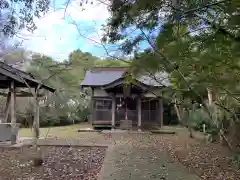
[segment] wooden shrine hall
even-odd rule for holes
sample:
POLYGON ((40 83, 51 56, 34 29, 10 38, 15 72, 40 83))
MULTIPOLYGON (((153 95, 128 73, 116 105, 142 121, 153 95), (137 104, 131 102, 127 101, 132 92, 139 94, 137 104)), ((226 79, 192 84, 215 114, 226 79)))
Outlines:
POLYGON ((128 67, 95 67, 86 73, 85 77, 80 86, 83 88, 86 87, 91 88, 92 92, 92 99, 91 118, 90 120, 94 128, 101 127, 112 127, 112 129, 118 128, 123 129, 136 129, 140 130, 147 126, 158 126, 162 127, 164 121, 163 116, 164 110, 166 107, 163 103, 163 99, 161 96, 161 89, 169 85, 167 74, 161 72, 155 75, 157 79, 163 83, 161 84, 149 75, 144 75, 133 81, 133 82, 125 86, 125 75, 128 71, 128 67))

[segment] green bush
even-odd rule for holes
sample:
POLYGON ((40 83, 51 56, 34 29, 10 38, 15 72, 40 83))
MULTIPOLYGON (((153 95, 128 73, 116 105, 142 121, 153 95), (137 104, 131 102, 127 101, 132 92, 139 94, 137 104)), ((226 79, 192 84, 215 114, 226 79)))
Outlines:
POLYGON ((64 116, 59 116, 58 119, 59 117, 59 121, 57 122, 59 122, 58 126, 65 126, 73 124, 73 120, 68 117, 64 116))
MULTIPOLYGON (((88 108, 80 109, 80 108, 76 110, 72 110, 73 112, 71 113, 68 111, 64 109, 65 110, 59 110, 55 108, 47 107, 42 107, 40 111, 40 115, 39 119, 40 127, 44 127, 63 126, 70 125, 74 123, 79 123, 88 121, 89 116, 90 112, 88 108)), ((32 111, 33 110, 30 110, 23 114, 24 113, 17 113, 17 122, 20 123, 20 127, 31 127, 33 124, 34 117, 32 111)))
POLYGON ((61 116, 56 116, 46 115, 48 116, 44 115, 46 116, 41 116, 40 119, 40 127, 45 127, 60 126, 64 126, 73 124, 73 121, 68 118, 69 117, 61 116))
POLYGON ((71 118, 74 122, 75 123, 87 122, 89 118, 90 112, 89 108, 85 108, 83 109, 78 109, 71 118))
POLYGON ((24 113, 20 112, 16 112, 16 117, 17 123, 19 123, 21 128, 24 127, 28 127, 32 126, 33 122, 33 114, 30 109, 26 109, 28 110, 24 113))
POLYGON ((240 169, 240 154, 238 153, 237 155, 236 153, 233 157, 233 163, 236 167, 240 169))
POLYGON ((47 127, 56 126, 60 123, 57 121, 59 121, 56 117, 46 116, 41 116, 40 119, 40 127, 47 127))
POLYGON ((33 122, 33 116, 21 114, 17 114, 16 116, 17 120, 17 123, 19 123, 21 128, 25 127, 29 127, 32 126, 33 122))
POLYGON ((207 112, 202 109, 198 109, 194 111, 190 111, 188 118, 190 118, 187 120, 190 120, 190 125, 194 130, 203 132, 203 124, 205 124, 207 134, 213 134, 215 135, 219 131, 215 124, 212 121, 207 113, 207 112))

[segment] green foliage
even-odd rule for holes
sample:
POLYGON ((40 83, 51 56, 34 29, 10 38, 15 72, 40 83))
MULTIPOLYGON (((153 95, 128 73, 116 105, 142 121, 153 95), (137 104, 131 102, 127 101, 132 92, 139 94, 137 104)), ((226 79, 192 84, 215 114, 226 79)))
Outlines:
POLYGON ((100 59, 94 56, 89 53, 85 53, 78 49, 74 51, 70 54, 68 59, 62 62, 56 62, 50 57, 42 56, 44 55, 35 54, 31 63, 28 69, 29 73, 30 72, 45 83, 52 87, 56 88, 56 92, 48 98, 46 102, 44 107, 41 107, 40 116, 40 126, 59 126, 66 125, 83 122, 88 120, 90 113, 89 109, 91 93, 90 89, 80 89, 80 83, 84 78, 86 71, 90 70, 92 67, 96 66, 103 67, 101 66, 116 67, 124 66, 128 65, 122 61, 111 59, 100 59))
POLYGON ((154 0, 149 2, 141 1, 129 2, 131 1, 120 1, 116 0, 111 2, 110 9, 112 15, 107 24, 105 38, 110 42, 124 41, 122 48, 127 54, 132 53, 141 42, 147 42, 151 48, 147 52, 141 53, 137 53, 132 66, 135 66, 138 72, 147 71, 155 72, 161 70, 168 72, 171 77, 172 85, 178 89, 194 90, 198 94, 206 90, 206 87, 214 87, 221 88, 230 84, 233 88, 239 81, 239 53, 235 47, 239 47, 239 27, 239 22, 234 15, 239 13, 239 3, 236 1, 227 2, 205 1, 180 1, 174 5, 165 1, 156 1, 154 0), (133 40, 129 41, 129 30, 134 26, 140 31, 134 30, 133 40), (155 29, 161 26, 160 33, 155 29), (161 17, 161 13, 165 15, 161 17), (205 8, 206 6, 211 8, 205 8))
MULTIPOLYGON (((218 128, 218 124, 217 126, 210 117, 208 113, 201 107, 196 109, 197 108, 188 109, 188 111, 184 113, 183 120, 184 122, 188 122, 187 123, 188 128, 193 129, 196 131, 204 132, 203 131, 204 125, 205 127, 205 135, 207 135, 207 140, 211 142, 215 142, 215 141, 219 140, 219 134, 220 128, 218 128)), ((213 114, 212 112, 211 114, 213 114)))
POLYGON ((110 7, 111 15, 106 26, 104 40, 113 43, 121 40, 122 44, 122 51, 128 54, 134 53, 135 56, 131 64, 133 76, 138 76, 146 72, 154 74, 160 71, 166 72, 170 76, 171 86, 162 90, 164 98, 181 104, 183 109, 191 109, 188 119, 191 121, 195 129, 199 129, 203 123, 207 123, 208 128, 214 126, 212 134, 216 133, 215 127, 222 128, 226 134, 230 125, 239 121, 238 115, 240 102, 239 92, 240 72, 239 74, 240 66, 239 52, 240 42, 240 25, 239 16, 240 4, 238 0, 228 1, 158 1, 154 0, 150 1, 125 1, 118 0, 110 2, 110 7), (214 95, 214 102, 217 108, 212 109, 207 106, 207 89, 211 89, 214 95), (135 52, 141 43, 148 43, 144 52, 135 52), (192 102, 196 102, 204 106, 199 110, 192 109, 192 102))
POLYGON ((233 163, 236 167, 240 169, 240 154, 235 154, 233 157, 233 163))
POLYGON ((47 114, 42 114, 40 117, 40 127, 59 126, 63 126, 70 125, 74 123, 74 121, 71 121, 68 117, 62 116, 53 116, 49 114, 45 115, 47 114))
POLYGON ((190 122, 191 127, 195 130, 202 131, 203 129, 203 124, 207 125, 206 126, 206 129, 209 129, 212 125, 211 120, 206 112, 202 109, 198 109, 194 111, 192 110, 190 110, 189 115, 187 118, 189 119, 191 123, 190 122))
POLYGON ((23 114, 21 113, 17 113, 16 118, 17 116, 17 123, 19 123, 21 128, 24 127, 32 127, 33 123, 33 118, 34 118, 33 114, 30 109, 28 110, 27 111, 27 112, 23 114))
POLYGON ((117 60, 108 58, 107 59, 99 60, 101 59, 96 60, 94 64, 96 67, 126 67, 130 66, 130 60, 129 62, 121 60, 117 60))
POLYGON ((24 28, 31 32, 35 30, 36 26, 34 22, 34 18, 38 18, 44 15, 49 9, 50 1, 48 0, 40 0, 36 1, 28 0, 10 0, 12 1, 5 0, 1 0, 0 3, 0 9, 1 13, 0 16, 1 22, 0 26, 1 30, 0 33, 0 37, 3 38, 3 36, 7 37, 15 35, 18 31, 24 28))

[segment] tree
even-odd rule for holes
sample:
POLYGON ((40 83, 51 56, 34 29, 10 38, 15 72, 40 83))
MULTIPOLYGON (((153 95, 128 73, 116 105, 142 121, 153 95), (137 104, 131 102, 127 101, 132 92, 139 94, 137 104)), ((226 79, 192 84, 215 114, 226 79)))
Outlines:
MULTIPOLYGON (((28 71, 36 76, 45 83, 51 86, 56 88, 56 92, 48 101, 46 106, 43 110, 42 115, 42 119, 48 119, 55 123, 55 125, 59 125, 59 123, 62 125, 67 123, 71 123, 75 120, 81 121, 81 117, 77 117, 78 112, 83 109, 88 108, 89 100, 89 96, 88 91, 81 91, 80 86, 81 73, 85 67, 77 65, 69 60, 67 60, 63 63, 53 61, 52 58, 40 55, 35 55, 28 71), (60 122, 62 118, 64 121, 60 122), (80 72, 79 74, 76 72, 80 72)), ((43 125, 47 126, 49 121, 48 121, 43 125)))
POLYGON ((107 58, 102 60, 98 59, 99 60, 95 61, 95 66, 100 67, 125 67, 129 66, 130 62, 128 63, 124 61, 117 60, 112 58, 107 58))
POLYGON ((1 14, 0 15, 0 35, 1 39, 4 37, 11 37, 15 35, 18 31, 23 29, 25 28, 29 31, 33 31, 36 29, 36 25, 34 23, 34 18, 36 17, 38 18, 45 14, 49 9, 50 1, 48 0, 39 0, 35 1, 31 0, 13 0, 15 1, 2 0, 0 3, 1 14))
MULTIPOLYGON (((206 103, 204 98, 207 89, 211 89, 216 96, 215 101, 220 101, 222 94, 226 95, 231 99, 238 99, 239 84, 239 53, 237 50, 240 44, 239 40, 240 34, 240 22, 238 17, 240 4, 237 0, 230 1, 226 0, 220 1, 158 1, 154 0, 150 1, 121 1, 115 0, 110 3, 109 8, 112 15, 109 19, 105 29, 105 36, 103 40, 113 43, 119 41, 123 41, 121 48, 126 54, 135 53, 135 57, 132 64, 133 74, 137 74, 148 71, 153 74, 159 71, 164 71, 168 73, 172 84, 171 88, 178 99, 178 101, 182 101, 183 92, 190 94, 188 103, 191 103, 192 100, 203 104, 210 117, 213 119, 213 115, 206 103), (145 53, 140 53, 135 50, 143 42, 148 43, 145 53), (128 37, 131 33, 131 38, 128 37)), ((236 109, 229 109, 222 105, 221 111, 236 112, 236 109)))
MULTIPOLYGON (((108 66, 112 66, 116 67, 121 66, 126 66, 126 63, 119 61, 111 59, 101 59, 90 54, 77 49, 70 53, 69 58, 61 62, 55 61, 50 57, 38 54, 33 54, 32 60, 28 69, 29 73, 30 72, 45 83, 52 87, 56 88, 55 94, 48 100, 47 105, 40 113, 42 117, 42 120, 49 119, 53 122, 59 123, 60 119, 64 119, 71 123, 74 119, 74 121, 82 121, 86 119, 88 115, 89 111, 90 99, 90 89, 81 89, 80 84, 84 77, 86 72, 95 66, 104 67, 108 66)), ((49 121, 48 121, 43 125, 48 125, 49 121)))

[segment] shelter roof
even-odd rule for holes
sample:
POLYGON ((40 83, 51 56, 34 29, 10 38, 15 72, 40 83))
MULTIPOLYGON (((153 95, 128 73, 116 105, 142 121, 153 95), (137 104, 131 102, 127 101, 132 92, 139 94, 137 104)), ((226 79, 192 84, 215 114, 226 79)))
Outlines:
POLYGON ((16 87, 25 87, 27 86, 26 83, 31 87, 36 87, 39 85, 41 85, 41 87, 49 91, 53 92, 56 90, 51 87, 44 84, 39 80, 38 80, 30 73, 28 73, 13 67, 3 62, 0 62, 0 88, 5 89, 3 88, 7 88, 10 86, 7 86, 11 81, 12 80, 14 80, 16 83, 16 87), (6 86, 4 86, 5 84, 6 86))

